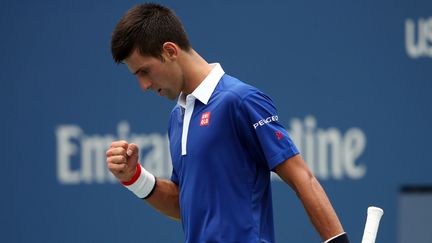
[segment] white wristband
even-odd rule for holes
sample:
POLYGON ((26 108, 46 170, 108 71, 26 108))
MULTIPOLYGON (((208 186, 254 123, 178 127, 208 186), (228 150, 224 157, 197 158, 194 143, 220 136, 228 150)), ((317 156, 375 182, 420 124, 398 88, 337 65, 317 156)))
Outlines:
POLYGON ((127 188, 140 198, 146 198, 153 190, 155 188, 156 180, 155 176, 146 170, 140 165, 139 164, 139 169, 137 165, 137 173, 140 173, 137 178, 132 184, 126 185, 122 182, 125 187, 127 188))

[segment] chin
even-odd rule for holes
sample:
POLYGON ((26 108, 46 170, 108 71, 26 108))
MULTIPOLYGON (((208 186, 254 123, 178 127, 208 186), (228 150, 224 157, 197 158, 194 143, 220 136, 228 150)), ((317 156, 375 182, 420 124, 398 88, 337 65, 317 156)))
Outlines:
POLYGON ((177 94, 169 93, 171 94, 166 94, 166 96, 164 96, 170 100, 177 100, 180 94, 181 93, 175 93, 177 94))
POLYGON ((170 95, 169 97, 167 94, 166 98, 170 100, 174 100, 173 101, 177 99, 178 96, 174 96, 170 95))

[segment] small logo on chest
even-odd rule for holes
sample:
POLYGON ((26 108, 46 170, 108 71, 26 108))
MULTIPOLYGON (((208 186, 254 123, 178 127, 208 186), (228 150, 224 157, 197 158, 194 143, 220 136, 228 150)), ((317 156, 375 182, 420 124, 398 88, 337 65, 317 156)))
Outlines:
POLYGON ((210 121, 210 112, 206 112, 202 114, 200 122, 200 126, 208 126, 210 121))

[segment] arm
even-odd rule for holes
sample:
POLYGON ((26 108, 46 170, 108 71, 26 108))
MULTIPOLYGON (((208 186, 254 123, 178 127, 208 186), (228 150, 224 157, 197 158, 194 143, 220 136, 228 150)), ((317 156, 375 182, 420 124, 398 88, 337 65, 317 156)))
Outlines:
POLYGON ((173 181, 162 179, 157 179, 138 164, 139 150, 137 144, 129 144, 125 141, 114 141, 106 152, 108 169, 112 172, 114 176, 118 179, 129 189, 137 195, 142 198, 153 207, 160 212, 174 219, 180 219, 179 194, 178 186, 173 181))
POLYGON ((156 181, 156 187, 152 195, 144 200, 157 210, 162 213, 173 219, 180 220, 179 194, 179 190, 176 184, 170 180, 158 179, 156 181))
POLYGON ((344 232, 341 224, 325 192, 304 161, 301 155, 296 155, 275 167, 275 171, 296 193, 303 205, 313 225, 320 235, 322 240, 327 240, 344 232))

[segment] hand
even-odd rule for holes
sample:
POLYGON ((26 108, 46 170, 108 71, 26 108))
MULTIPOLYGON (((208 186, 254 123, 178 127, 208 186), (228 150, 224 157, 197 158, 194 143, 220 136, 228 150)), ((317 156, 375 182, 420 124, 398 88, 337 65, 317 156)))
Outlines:
POLYGON ((132 143, 133 144, 128 144, 128 142, 121 140, 123 141, 116 141, 112 142, 110 148, 107 150, 106 155, 107 159, 106 160, 108 168, 115 177, 120 180, 125 182, 130 181, 133 176, 134 176, 136 172, 136 168, 138 161, 139 149, 137 145, 132 143))

